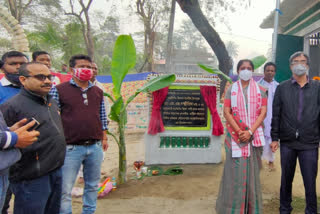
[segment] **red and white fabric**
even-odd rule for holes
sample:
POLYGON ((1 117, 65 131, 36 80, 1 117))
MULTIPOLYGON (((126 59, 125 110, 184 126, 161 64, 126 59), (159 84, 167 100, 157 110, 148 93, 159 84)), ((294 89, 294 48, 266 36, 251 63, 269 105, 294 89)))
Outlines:
MULTIPOLYGON (((232 85, 231 94, 231 104, 232 114, 236 114, 241 118, 239 119, 243 121, 251 128, 257 119, 261 112, 262 102, 262 97, 259 86, 253 79, 251 79, 248 86, 247 93, 247 106, 246 104, 245 97, 243 93, 243 90, 240 79, 234 84, 232 85)), ((251 144, 255 147, 260 147, 265 145, 265 141, 264 136, 262 125, 253 133, 254 140, 250 143, 245 146, 240 147, 239 144, 232 139, 232 157, 250 157, 250 148, 251 144)))

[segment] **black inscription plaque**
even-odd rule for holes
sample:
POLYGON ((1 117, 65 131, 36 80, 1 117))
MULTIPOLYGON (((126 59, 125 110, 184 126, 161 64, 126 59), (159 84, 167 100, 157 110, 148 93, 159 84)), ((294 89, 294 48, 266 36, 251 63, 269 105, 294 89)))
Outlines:
POLYGON ((172 89, 169 89, 167 97, 163 105, 162 104, 161 112, 164 126, 171 127, 207 127, 207 107, 203 98, 199 90, 172 89))

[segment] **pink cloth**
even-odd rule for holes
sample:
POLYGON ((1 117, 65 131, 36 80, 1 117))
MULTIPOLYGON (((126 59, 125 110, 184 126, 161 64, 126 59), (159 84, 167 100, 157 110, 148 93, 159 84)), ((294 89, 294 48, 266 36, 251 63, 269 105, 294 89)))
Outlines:
POLYGON ((217 102, 216 97, 216 87, 214 86, 200 86, 201 95, 202 95, 204 99, 206 104, 210 111, 212 116, 213 126, 212 131, 212 135, 218 136, 222 135, 224 131, 224 127, 223 126, 217 110, 216 103, 217 102))
MULTIPOLYGON (((235 83, 232 87, 231 99, 232 113, 237 115, 240 119, 250 127, 254 124, 261 112, 262 102, 262 98, 258 84, 252 79, 251 79, 249 83, 247 95, 247 104, 244 97, 242 86, 240 80, 235 83)), ((254 139, 251 144, 256 147, 262 147, 265 143, 263 130, 261 125, 254 133, 254 139)), ((241 150, 241 156, 246 157, 250 156, 250 144, 242 147, 236 147, 241 150)), ((232 149, 236 149, 234 146, 232 149)))
POLYGON ((165 131, 162 118, 161 115, 161 108, 167 96, 168 92, 168 87, 152 92, 153 98, 152 112, 149 124, 148 133, 148 134, 153 135, 155 135, 160 132, 164 132, 165 131))

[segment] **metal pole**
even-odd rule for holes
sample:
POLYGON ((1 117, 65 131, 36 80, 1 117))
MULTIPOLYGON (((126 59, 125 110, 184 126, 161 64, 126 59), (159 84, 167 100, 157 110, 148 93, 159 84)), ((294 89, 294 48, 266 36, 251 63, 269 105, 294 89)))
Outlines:
POLYGON ((171 12, 170 17, 169 29, 168 36, 167 46, 166 63, 166 71, 167 73, 171 73, 172 71, 172 45, 173 31, 174 27, 175 11, 176 0, 172 0, 171 12))
POLYGON ((274 29, 272 43, 272 62, 274 62, 275 64, 276 58, 276 51, 277 45, 278 29, 279 21, 280 5, 280 0, 276 0, 275 19, 274 17, 274 29))

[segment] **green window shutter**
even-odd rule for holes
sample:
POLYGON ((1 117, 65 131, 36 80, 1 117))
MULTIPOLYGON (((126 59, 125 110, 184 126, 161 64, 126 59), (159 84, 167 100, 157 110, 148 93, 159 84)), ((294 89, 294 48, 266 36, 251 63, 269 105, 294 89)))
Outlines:
POLYGON ((304 42, 304 38, 302 37, 288 35, 278 34, 277 44, 276 57, 277 73, 276 71, 275 79, 279 82, 281 82, 288 79, 292 76, 292 73, 289 66, 289 59, 292 54, 298 51, 303 51, 304 42))

